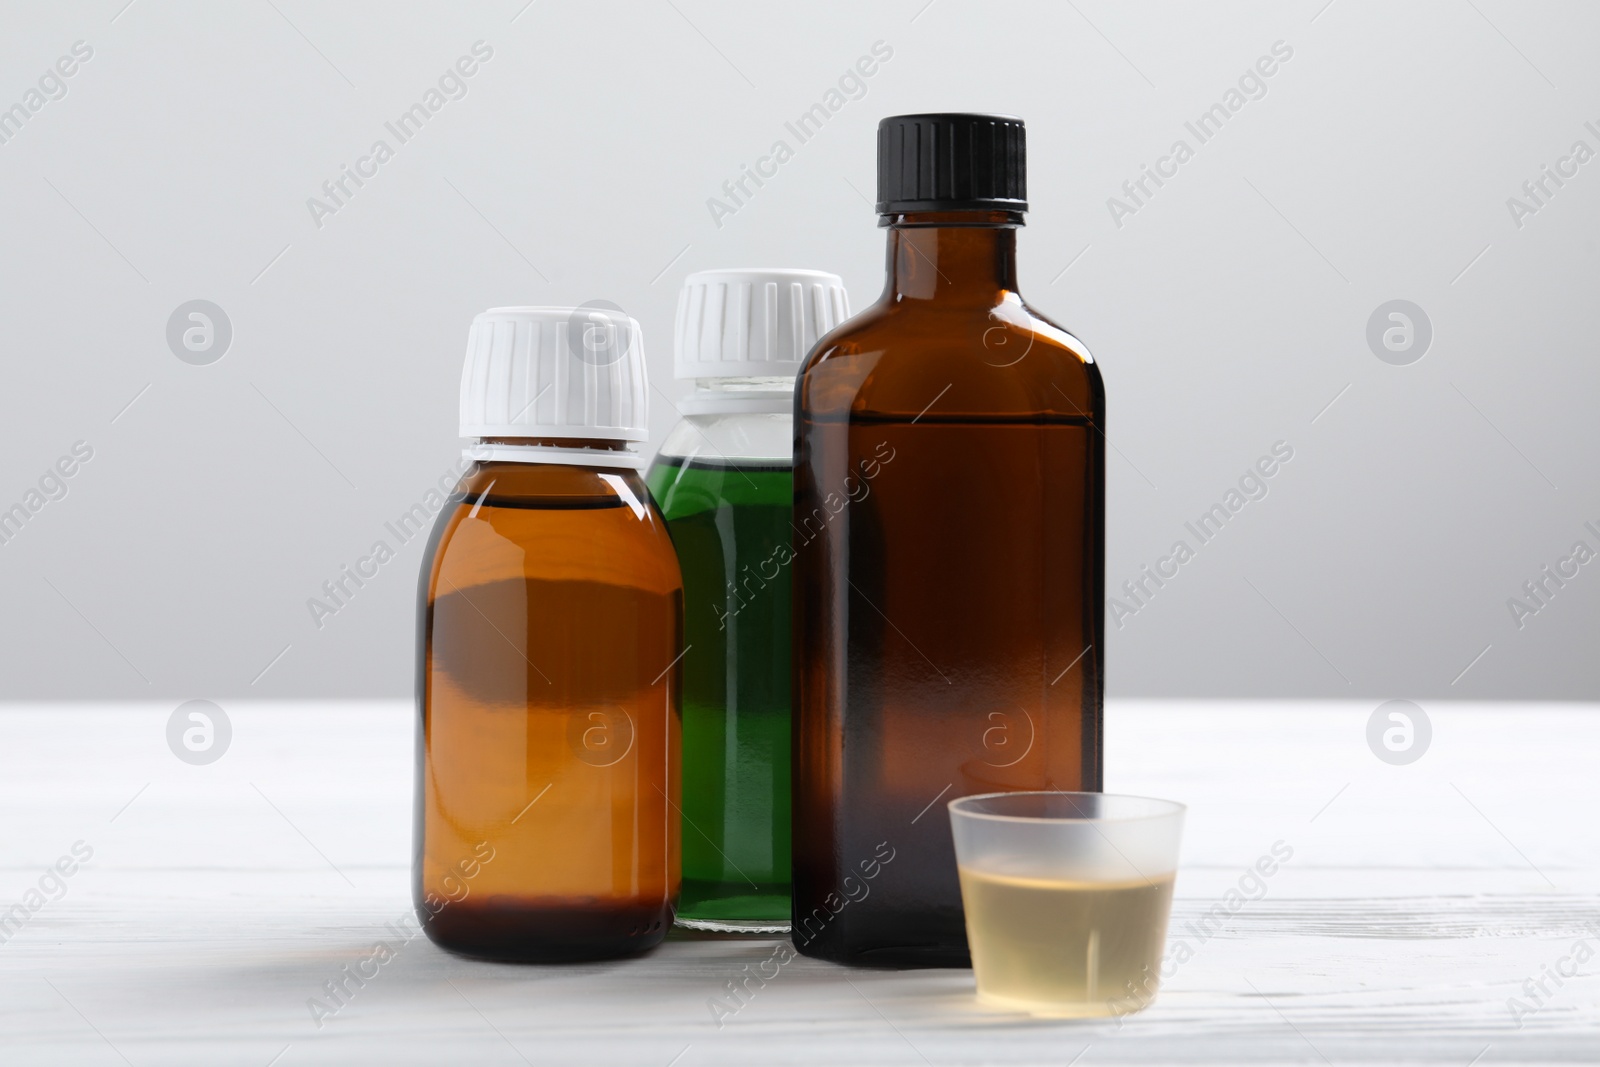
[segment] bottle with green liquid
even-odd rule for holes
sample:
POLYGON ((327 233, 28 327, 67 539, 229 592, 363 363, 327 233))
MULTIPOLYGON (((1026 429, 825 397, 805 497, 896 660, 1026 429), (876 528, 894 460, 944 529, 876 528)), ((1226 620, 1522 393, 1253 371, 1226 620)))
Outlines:
POLYGON ((847 295, 839 276, 813 270, 705 270, 689 276, 679 297, 675 340, 675 376, 695 382, 695 391, 678 405, 683 418, 667 437, 646 478, 674 543, 684 580, 685 649, 682 660, 682 888, 677 923, 705 930, 780 932, 790 928, 790 676, 794 378, 815 341, 848 316, 847 295))

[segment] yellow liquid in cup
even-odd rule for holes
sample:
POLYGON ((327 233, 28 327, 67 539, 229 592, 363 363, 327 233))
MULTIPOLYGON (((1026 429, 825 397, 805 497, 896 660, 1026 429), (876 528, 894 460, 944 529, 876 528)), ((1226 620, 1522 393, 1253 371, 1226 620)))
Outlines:
POLYGON ((980 1002, 1037 1014, 1078 1017, 1120 1014, 1144 1008, 1155 996, 1175 875, 1121 883, 1067 881, 1003 876, 961 868, 959 872, 969 942, 980 1002))

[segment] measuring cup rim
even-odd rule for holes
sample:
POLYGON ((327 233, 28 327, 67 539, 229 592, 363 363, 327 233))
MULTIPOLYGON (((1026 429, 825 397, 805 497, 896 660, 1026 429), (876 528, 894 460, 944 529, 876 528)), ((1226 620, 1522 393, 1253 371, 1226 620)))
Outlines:
POLYGON ((1131 794, 1095 793, 1080 791, 1029 790, 1025 791, 1004 791, 960 797, 948 802, 947 807, 952 814, 967 818, 1004 822, 1027 823, 1075 823, 1098 824, 1121 823, 1167 819, 1187 813, 1187 805, 1171 800, 1131 794), (1144 812, 1139 814, 1106 816, 1066 815, 1059 816, 1005 815, 973 810, 962 805, 1001 798, 1049 796, 1080 797, 1134 801, 1157 806, 1158 810, 1144 812))

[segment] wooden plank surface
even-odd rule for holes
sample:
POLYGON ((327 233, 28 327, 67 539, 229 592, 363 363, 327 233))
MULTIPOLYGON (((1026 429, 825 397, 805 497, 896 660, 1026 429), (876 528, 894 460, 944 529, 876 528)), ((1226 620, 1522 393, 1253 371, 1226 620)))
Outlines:
POLYGON ((404 704, 240 704, 227 707, 234 735, 226 755, 209 767, 183 764, 166 747, 167 706, 11 706, 0 710, 0 907, 43 901, 0 945, 0 1062, 93 1064, 578 1063, 598 1065, 1092 1063, 1596 1062, 1600 1057, 1600 707, 1547 705, 1431 705, 1432 745, 1417 763, 1391 767, 1367 749, 1368 703, 1112 703, 1108 710, 1108 788, 1183 799, 1191 808, 1168 949, 1189 947, 1152 1008, 1120 1023, 1043 1022, 980 1008, 969 971, 863 972, 796 958, 740 1004, 725 987, 778 948, 776 939, 716 940, 681 935, 639 960, 552 968, 463 961, 390 929, 408 914, 412 711, 404 704), (394 957, 320 1021, 307 1005, 386 940, 394 957), (1294 853, 1269 879, 1246 874, 1277 842, 1294 853), (68 877, 46 874, 75 847, 94 853, 68 877))

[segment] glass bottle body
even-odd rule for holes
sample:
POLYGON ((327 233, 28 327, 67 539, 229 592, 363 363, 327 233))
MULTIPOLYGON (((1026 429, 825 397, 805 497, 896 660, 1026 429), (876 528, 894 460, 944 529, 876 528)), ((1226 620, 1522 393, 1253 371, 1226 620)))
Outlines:
POLYGON ((647 478, 678 552, 684 582, 685 652, 683 663, 683 886, 677 922, 702 929, 741 931, 786 931, 790 912, 790 696, 792 448, 792 381, 773 382, 763 411, 691 414, 668 436, 647 478))
POLYGON ((819 342, 801 375, 797 392, 795 515, 794 941, 801 952, 844 963, 965 966, 969 959, 946 803, 959 796, 1005 790, 1098 790, 1101 786, 1104 455, 1104 396, 1097 368, 1080 342, 1029 309, 1015 292, 1014 232, 1003 212, 896 218, 890 229, 889 284, 882 301, 819 342))
POLYGON ((415 901, 426 932, 437 944, 465 954, 499 959, 554 960, 600 958, 640 951, 660 941, 671 923, 678 886, 679 678, 675 660, 681 648, 681 582, 670 540, 640 478, 632 469, 489 461, 471 468, 440 515, 429 543, 419 590, 415 901))

